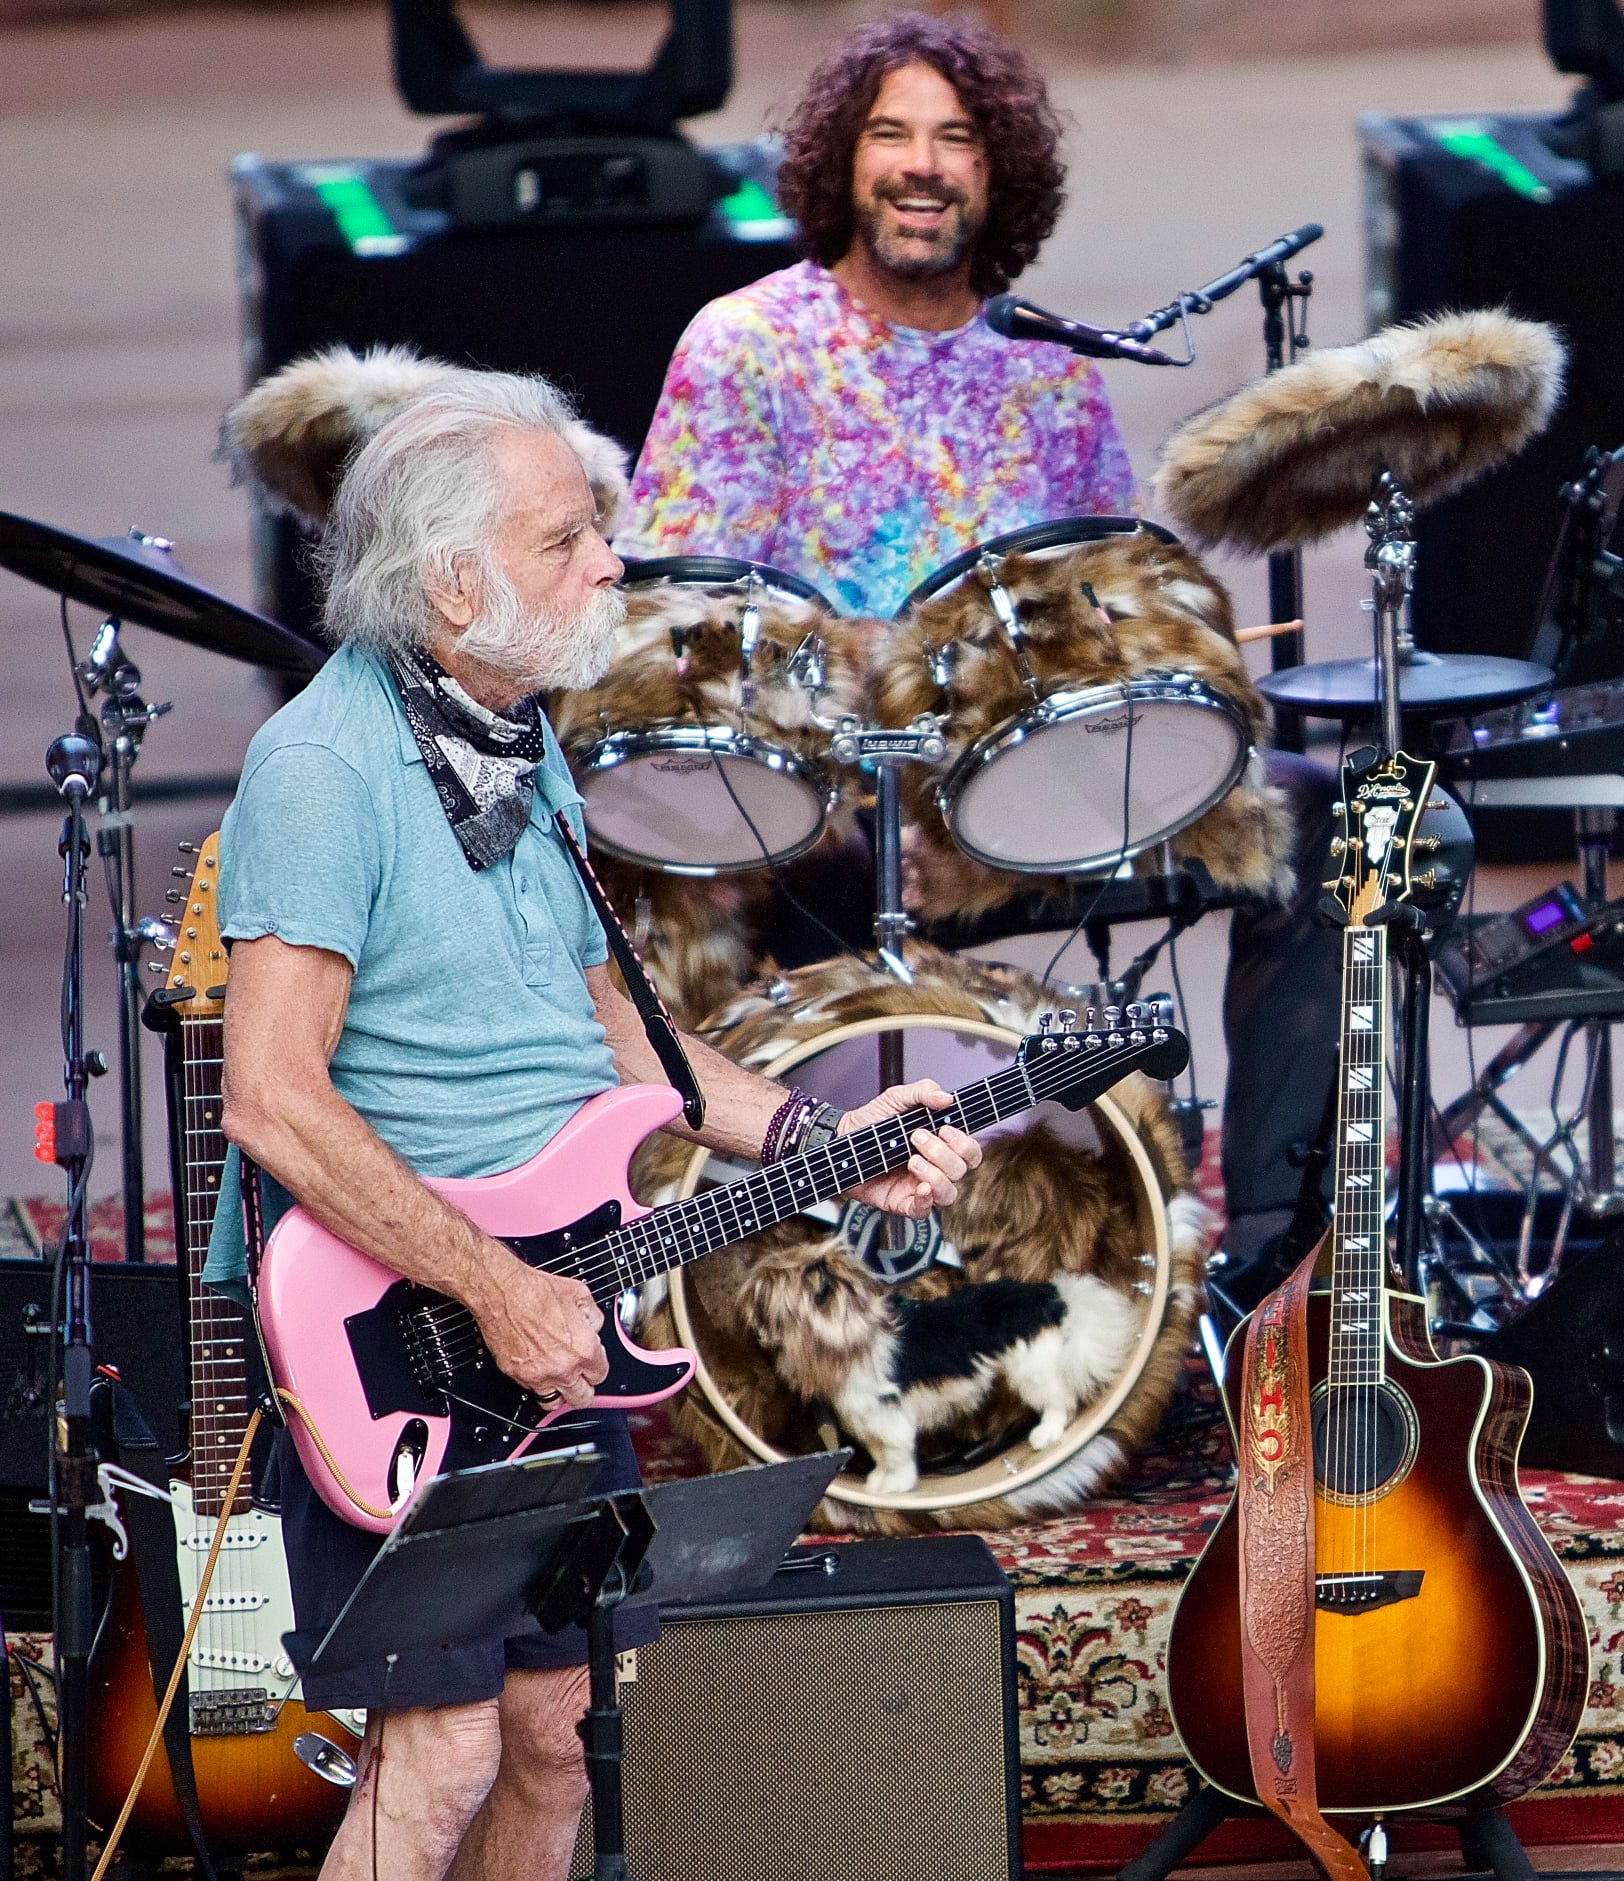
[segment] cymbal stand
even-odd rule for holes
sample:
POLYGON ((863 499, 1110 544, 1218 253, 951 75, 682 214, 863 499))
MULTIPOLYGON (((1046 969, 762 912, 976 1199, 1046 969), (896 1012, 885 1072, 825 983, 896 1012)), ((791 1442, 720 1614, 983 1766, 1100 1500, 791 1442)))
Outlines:
MULTIPOLYGON (((1272 262, 1257 275, 1264 316, 1265 372, 1270 374, 1295 361, 1310 345, 1307 329, 1308 306, 1314 280, 1312 271, 1301 270, 1294 281, 1283 261, 1272 262)), ((1277 623, 1303 619, 1303 568, 1301 547, 1275 551, 1268 558, 1269 620, 1277 623)), ((1301 664, 1305 651, 1302 629, 1272 639, 1271 662, 1274 671, 1301 664)), ((1279 748, 1300 753, 1304 748, 1303 726, 1297 713, 1277 713, 1276 741, 1279 748)))
POLYGON ((119 1056, 125 1261, 139 1264, 145 1260, 143 1117, 140 1059, 142 989, 139 978, 144 947, 169 944, 168 932, 161 923, 137 917, 131 779, 147 727, 172 707, 167 703, 149 705, 140 697, 141 674, 119 644, 120 620, 111 617, 103 622, 77 672, 87 694, 105 693, 100 719, 108 757, 107 782, 98 800, 97 850, 108 869, 113 918, 111 938, 119 979, 119 1056))

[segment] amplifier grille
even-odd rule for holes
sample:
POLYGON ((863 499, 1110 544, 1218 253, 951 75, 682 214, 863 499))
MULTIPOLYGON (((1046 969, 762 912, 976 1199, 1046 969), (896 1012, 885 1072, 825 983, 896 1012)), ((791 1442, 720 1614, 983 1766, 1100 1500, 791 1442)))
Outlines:
MULTIPOLYGON (((667 1621, 660 1641, 639 1651, 638 1679, 623 1687, 628 1862, 638 1881, 874 1881, 995 1881, 1010 1874, 999 1604, 991 1599, 667 1621)), ((571 1876, 591 1876, 590 1816, 584 1822, 571 1876)))

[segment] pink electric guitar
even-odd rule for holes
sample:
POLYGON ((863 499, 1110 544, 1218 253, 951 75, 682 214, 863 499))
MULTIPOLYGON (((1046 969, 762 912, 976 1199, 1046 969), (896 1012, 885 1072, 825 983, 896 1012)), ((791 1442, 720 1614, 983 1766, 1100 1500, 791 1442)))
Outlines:
MULTIPOLYGON (((818 1150, 777 1162, 744 1179, 650 1211, 631 1198, 625 1173, 640 1142, 679 1114, 680 1100, 668 1086, 645 1084, 611 1090, 587 1102, 538 1154, 512 1171, 486 1178, 430 1181, 431 1186, 534 1266, 583 1281, 604 1311, 603 1339, 610 1369, 593 1402, 625 1411, 673 1396, 694 1374, 694 1355, 680 1347, 650 1354, 628 1340, 616 1308, 628 1290, 907 1164, 911 1132, 948 1123, 975 1134, 1049 1099, 1080 1110, 1133 1070, 1171 1079, 1187 1064, 1188 1042, 1166 1023, 1158 1003, 1127 1007, 1125 1028, 1078 1032, 1071 1012, 1023 1041, 1013 1065, 959 1090, 945 1111, 917 1110, 855 1131, 818 1150)), ((296 1207, 269 1236, 258 1280, 256 1307, 265 1352, 301 1461, 321 1496, 340 1517, 375 1532, 388 1532, 420 1477, 522 1453, 566 1406, 551 1408, 498 1370, 468 1309, 447 1296, 409 1281, 343 1242, 296 1207)))

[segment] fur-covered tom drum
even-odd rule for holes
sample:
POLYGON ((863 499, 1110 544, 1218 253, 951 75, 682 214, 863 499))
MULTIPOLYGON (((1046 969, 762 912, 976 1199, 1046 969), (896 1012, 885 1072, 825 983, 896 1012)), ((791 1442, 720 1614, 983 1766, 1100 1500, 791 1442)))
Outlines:
MULTIPOLYGON (((1005 1525, 1074 1506, 1115 1477, 1155 1427, 1175 1387, 1199 1308, 1206 1222, 1157 1087, 1132 1076, 1084 1114, 1046 1104, 984 1137, 984 1162, 961 1183, 958 1202, 925 1224, 901 1224, 901 1246, 887 1247, 884 1218, 848 1201, 790 1221, 660 1282, 644 1296, 642 1330, 649 1343, 687 1345, 700 1359, 695 1380, 673 1406, 673 1418, 717 1470, 851 1442, 858 1457, 819 1512, 821 1526, 891 1534, 1005 1525), (1070 1417, 1039 1418, 1007 1360, 1035 1347, 1021 1318, 1049 1312, 1076 1376, 1070 1417), (911 1484, 888 1426, 901 1397, 915 1428, 911 1484)), ((1040 985, 1022 974, 911 945, 909 987, 853 957, 824 962, 742 995, 721 1012, 710 1037, 734 1060, 849 1107, 879 1088, 882 1045, 900 1040, 905 1078, 933 1076, 950 1089, 1007 1065, 1044 1001, 1040 985)), ((703 1151, 665 1137, 650 1145, 633 1178, 643 1200, 677 1199, 739 1173, 703 1151)))
POLYGON ((752 870, 801 855, 820 839, 839 798, 839 778, 827 761, 830 729, 840 714, 855 710, 861 695, 860 645, 814 588, 799 578, 757 563, 718 557, 681 557, 631 564, 624 581, 628 612, 612 668, 596 688, 554 701, 554 723, 583 797, 590 838, 599 851, 667 874, 705 877, 752 870))
POLYGON ((1219 886, 1275 896, 1287 887, 1289 828, 1284 798, 1264 782, 1256 750, 1264 730, 1264 708, 1236 645, 1230 597, 1193 554, 1165 529, 1131 518, 1078 517, 1012 531, 958 557, 916 589, 892 624, 872 684, 875 721, 900 726, 929 711, 945 715, 949 765, 935 778, 916 767, 905 776, 908 809, 919 830, 919 906, 929 920, 975 917, 1050 879, 1109 871, 1138 857, 1149 861, 1169 839, 1177 860, 1200 859, 1219 886))

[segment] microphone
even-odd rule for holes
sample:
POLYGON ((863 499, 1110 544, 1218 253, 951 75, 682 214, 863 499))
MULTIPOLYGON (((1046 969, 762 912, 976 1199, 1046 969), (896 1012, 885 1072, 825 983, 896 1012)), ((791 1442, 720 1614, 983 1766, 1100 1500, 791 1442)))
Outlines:
POLYGON ((1061 345, 1082 356, 1099 359, 1125 359, 1148 365, 1175 366, 1187 364, 1124 333, 1101 329, 1054 315, 1007 292, 989 300, 983 313, 989 328, 1010 340, 1036 340, 1061 345))
POLYGON ((94 741, 77 732, 58 737, 48 749, 46 761, 48 774, 62 796, 82 800, 93 792, 102 768, 102 752, 94 741))

